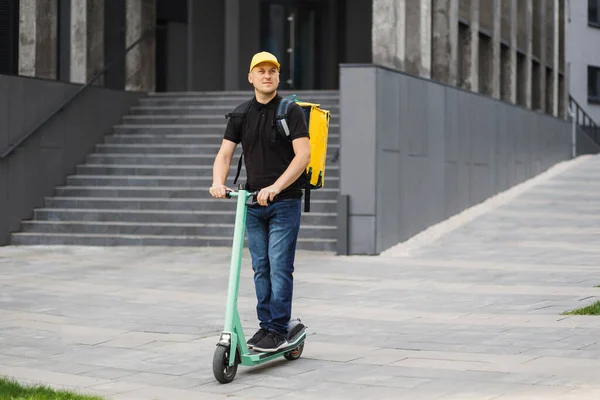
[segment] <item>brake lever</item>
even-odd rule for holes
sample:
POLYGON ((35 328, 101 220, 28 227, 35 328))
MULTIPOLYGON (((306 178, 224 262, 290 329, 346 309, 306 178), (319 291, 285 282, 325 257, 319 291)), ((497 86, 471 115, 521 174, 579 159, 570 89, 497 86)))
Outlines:
POLYGON ((253 206, 258 204, 257 199, 258 191, 254 191, 254 192, 249 193, 248 200, 246 201, 246 205, 249 206, 253 206))

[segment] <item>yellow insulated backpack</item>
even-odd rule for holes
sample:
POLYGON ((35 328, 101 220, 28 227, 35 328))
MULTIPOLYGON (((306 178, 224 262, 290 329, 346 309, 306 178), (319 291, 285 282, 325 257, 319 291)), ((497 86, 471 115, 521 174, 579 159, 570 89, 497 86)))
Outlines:
MULTIPOLYGON (((325 177, 326 156, 327 150, 330 115, 330 111, 322 109, 319 104, 296 100, 296 95, 292 95, 293 99, 287 98, 283 98, 280 103, 276 113, 275 122, 278 132, 285 137, 289 139, 290 132, 288 127, 287 120, 291 104, 296 103, 303 111, 308 129, 311 153, 311 160, 305 172, 306 184, 304 189, 305 193, 305 212, 310 212, 310 191, 324 187, 325 177)), ((250 101, 248 104, 242 104, 232 113, 228 114, 227 117, 244 117, 248 110, 250 101)), ((242 161, 242 157, 240 157, 238 168, 234 183, 236 183, 241 169, 242 161)))

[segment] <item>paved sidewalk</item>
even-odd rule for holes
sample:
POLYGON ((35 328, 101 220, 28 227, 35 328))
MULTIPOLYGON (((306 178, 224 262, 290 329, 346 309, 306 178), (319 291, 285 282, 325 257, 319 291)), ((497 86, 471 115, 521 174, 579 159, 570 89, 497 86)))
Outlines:
MULTIPOLYGON (((309 335, 302 359, 292 362, 281 359, 256 368, 240 366, 235 381, 224 386, 215 382, 212 373, 212 354, 223 320, 227 286, 229 250, 225 249, 160 248, 0 247, 0 375, 11 375, 25 382, 42 382, 105 396, 113 400, 160 399, 407 399, 497 400, 518 399, 600 399, 600 317, 559 315, 600 298, 600 222, 600 158, 590 158, 546 182, 540 184, 511 201, 404 257, 343 257, 303 252, 297 256, 294 313, 308 324, 309 335)), ((255 302, 249 263, 245 265, 238 303, 248 335, 256 329, 255 302)))

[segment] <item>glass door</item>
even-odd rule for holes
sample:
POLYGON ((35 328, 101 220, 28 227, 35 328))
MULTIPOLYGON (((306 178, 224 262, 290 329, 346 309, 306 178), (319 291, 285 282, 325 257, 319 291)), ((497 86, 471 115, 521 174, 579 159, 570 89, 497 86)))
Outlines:
POLYGON ((321 50, 321 44, 319 39, 322 26, 324 6, 321 1, 295 1, 274 0, 261 3, 261 41, 262 49, 273 53, 281 63, 281 79, 280 88, 301 90, 312 89, 318 89, 319 81, 316 61, 321 50))

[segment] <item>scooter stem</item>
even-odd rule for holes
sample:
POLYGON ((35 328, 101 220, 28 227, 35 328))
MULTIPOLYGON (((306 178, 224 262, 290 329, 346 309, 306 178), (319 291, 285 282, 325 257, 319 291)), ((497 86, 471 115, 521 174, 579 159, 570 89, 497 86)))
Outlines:
POLYGON ((231 197, 237 197, 237 202, 232 251, 228 291, 228 298, 226 310, 224 329, 225 332, 233 333, 235 321, 239 319, 237 312, 237 306, 242 258, 244 243, 246 219, 246 202, 248 198, 248 191, 242 189, 235 193, 231 193, 231 197))

